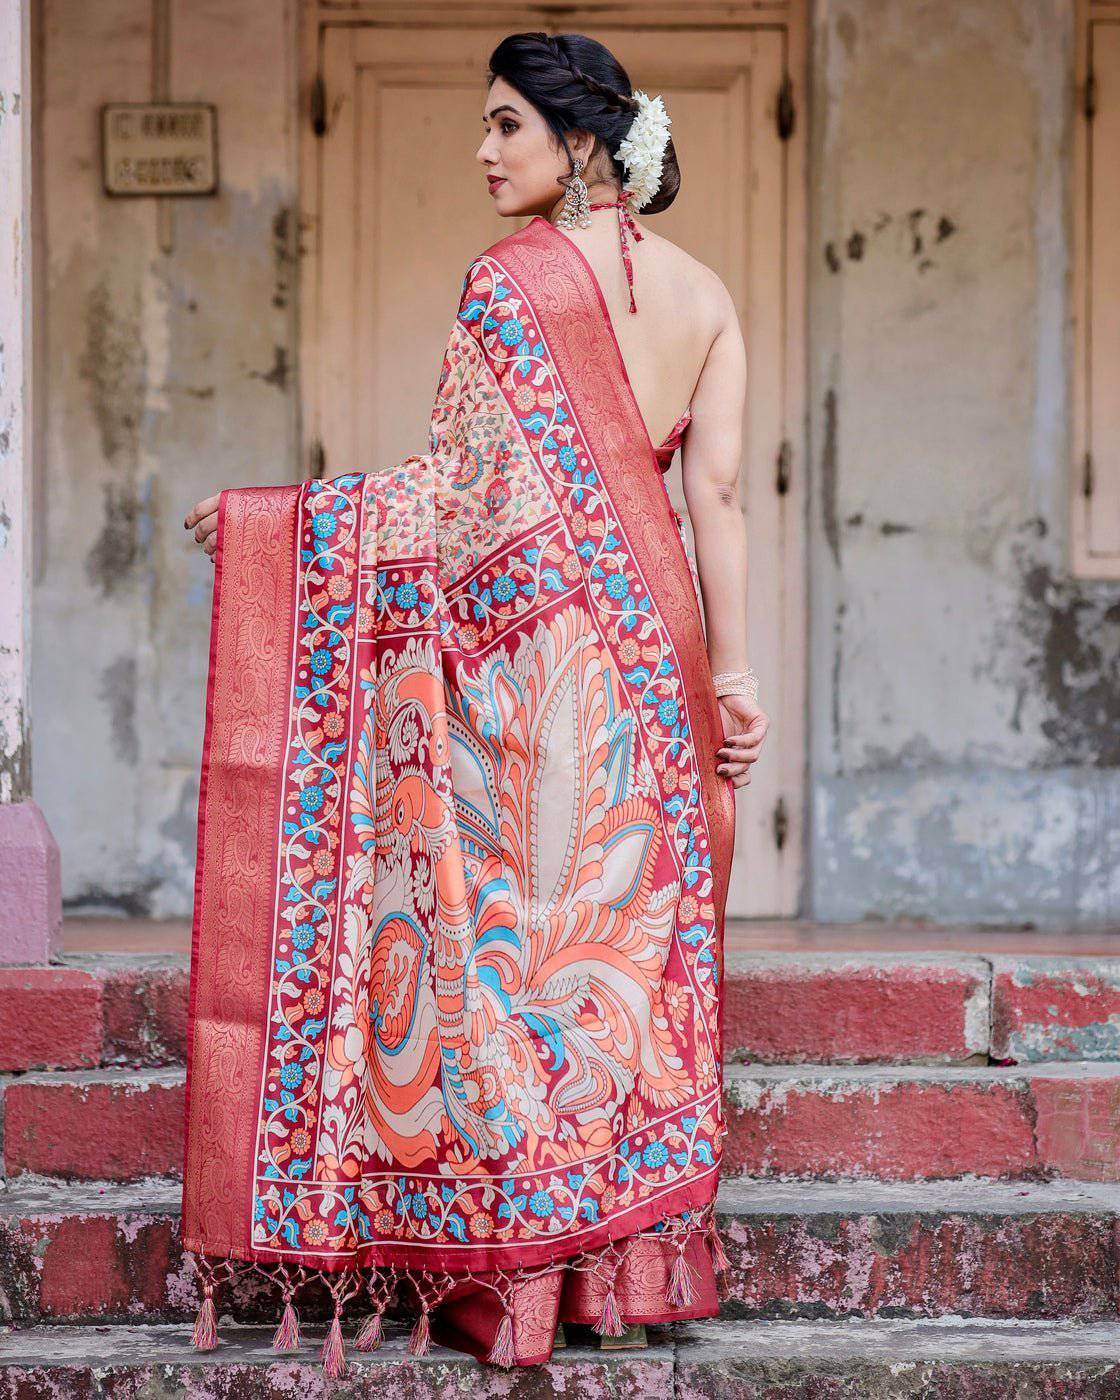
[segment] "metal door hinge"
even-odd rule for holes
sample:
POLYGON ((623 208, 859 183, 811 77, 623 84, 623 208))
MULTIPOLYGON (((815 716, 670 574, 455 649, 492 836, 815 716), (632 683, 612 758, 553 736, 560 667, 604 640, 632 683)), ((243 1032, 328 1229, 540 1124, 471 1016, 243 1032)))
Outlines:
POLYGON ((316 437, 311 443, 309 455, 310 480, 323 480, 326 467, 326 460, 324 447, 320 439, 316 437))
POLYGON ((1086 451, 1084 455, 1083 464, 1083 478, 1082 485, 1083 495, 1087 498, 1092 496, 1094 487, 1092 457, 1090 452, 1086 451))
POLYGON ((777 130, 779 137, 782 141, 788 140, 793 133, 796 113, 794 100, 793 85, 790 75, 786 73, 783 77, 779 90, 776 115, 777 130))
POLYGON ((792 446, 789 439, 782 439, 777 458, 776 490, 782 496, 788 492, 790 485, 792 462, 792 446))
POLYGON ((1093 121, 1097 111, 1097 80, 1094 72, 1090 70, 1086 76, 1083 94, 1083 112, 1086 120, 1093 121))
POLYGON ((775 843, 778 850, 782 850, 788 834, 789 819, 783 796, 779 798, 774 808, 773 819, 773 827, 775 843))
POLYGON ((327 129, 327 116, 325 83, 322 74, 317 74, 312 84, 310 95, 310 115, 313 132, 318 137, 325 136, 327 129))

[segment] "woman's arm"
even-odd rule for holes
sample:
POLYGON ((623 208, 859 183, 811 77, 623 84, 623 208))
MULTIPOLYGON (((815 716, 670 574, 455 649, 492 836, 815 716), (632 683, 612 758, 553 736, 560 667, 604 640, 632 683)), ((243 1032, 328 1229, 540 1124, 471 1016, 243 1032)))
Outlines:
POLYGON ((747 668, 747 543, 745 518, 738 494, 742 455, 742 424, 746 394, 746 353, 736 309, 721 282, 715 300, 716 331, 692 399, 693 416, 682 446, 683 489, 695 542, 696 563, 703 597, 708 654, 713 672, 741 671, 747 668))
MULTIPOLYGON (((748 668, 747 619, 747 525, 739 494, 747 373, 745 348, 736 308, 724 285, 713 275, 713 310, 716 330, 692 399, 693 416, 682 446, 683 488, 695 542, 696 565, 702 593, 708 654, 712 671, 742 672, 748 668)), ((720 699, 726 742, 717 755, 719 771, 738 787, 750 782, 750 765, 757 760, 769 720, 757 703, 742 696, 727 696, 720 699)))

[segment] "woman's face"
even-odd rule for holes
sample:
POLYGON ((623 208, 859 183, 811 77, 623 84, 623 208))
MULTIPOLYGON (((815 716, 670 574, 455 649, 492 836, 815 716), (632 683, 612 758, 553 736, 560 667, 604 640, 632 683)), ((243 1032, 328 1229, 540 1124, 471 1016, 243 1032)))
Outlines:
MULTIPOLYGON (((541 214, 547 217, 563 197, 565 191, 558 178, 570 174, 570 164, 562 146, 555 145, 551 132, 540 112, 503 78, 496 78, 485 97, 483 112, 485 137, 476 154, 486 174, 489 195, 498 213, 505 217, 541 214)), ((587 134, 572 132, 567 137, 572 153, 587 162, 594 138, 587 134)))

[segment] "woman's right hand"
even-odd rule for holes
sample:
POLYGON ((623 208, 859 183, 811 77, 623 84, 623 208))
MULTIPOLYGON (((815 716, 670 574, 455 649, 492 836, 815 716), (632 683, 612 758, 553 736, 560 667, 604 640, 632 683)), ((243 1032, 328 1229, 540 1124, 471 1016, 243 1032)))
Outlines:
POLYGON ((769 719, 756 702, 742 695, 727 695, 718 699, 724 730, 724 743, 717 752, 717 770, 721 776, 730 778, 736 788, 751 783, 750 767, 760 756, 761 746, 769 727, 769 719))
POLYGON ((193 530, 195 538, 212 561, 217 547, 218 537, 218 518, 219 496, 214 495, 197 503, 187 515, 184 521, 184 528, 193 530))

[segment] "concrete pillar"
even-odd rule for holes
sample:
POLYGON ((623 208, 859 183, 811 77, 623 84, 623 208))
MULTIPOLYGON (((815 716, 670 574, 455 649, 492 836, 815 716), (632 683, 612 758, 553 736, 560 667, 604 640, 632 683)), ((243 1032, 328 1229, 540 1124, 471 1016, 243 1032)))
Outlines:
POLYGON ((31 799, 28 693, 29 689, 32 540, 31 529, 32 455, 36 437, 32 401, 34 223, 32 218, 31 101, 32 49, 31 0, 12 0, 0 5, 0 211, 0 351, 0 963, 46 962, 58 949, 61 927, 59 852, 41 812, 31 799))

